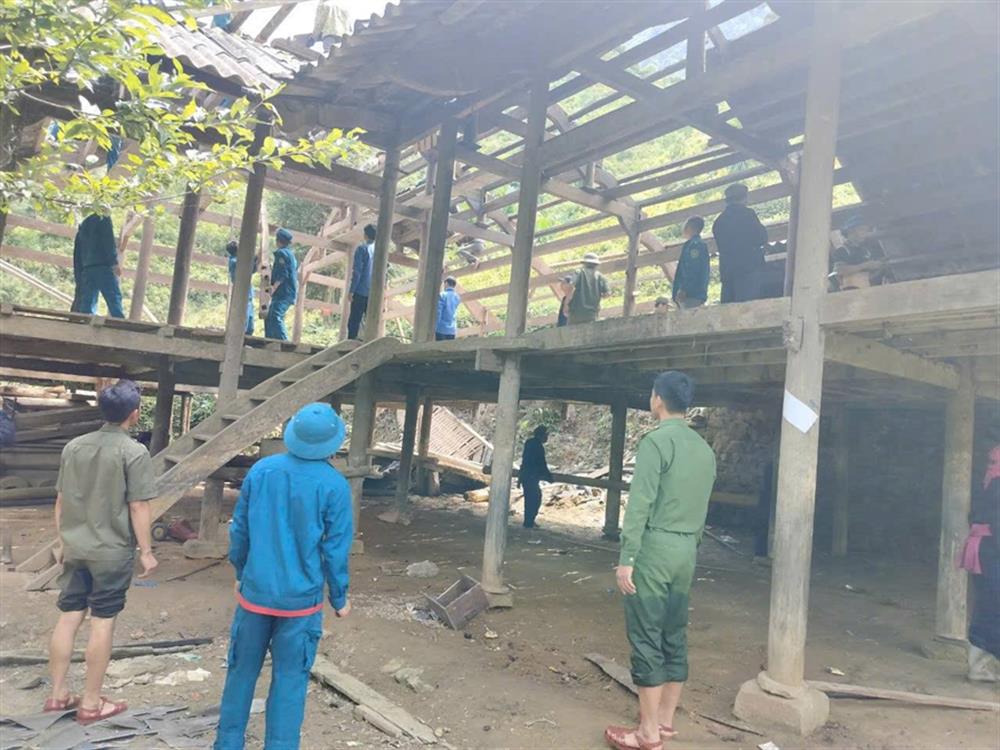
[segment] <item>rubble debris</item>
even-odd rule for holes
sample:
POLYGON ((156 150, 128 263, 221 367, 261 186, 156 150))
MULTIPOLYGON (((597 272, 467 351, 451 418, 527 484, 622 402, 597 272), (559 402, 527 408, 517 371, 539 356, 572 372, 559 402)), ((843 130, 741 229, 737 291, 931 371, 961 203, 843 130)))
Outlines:
POLYGON ((428 560, 422 561, 410 564, 406 569, 406 575, 410 577, 423 578, 433 578, 440 574, 440 568, 434 563, 428 560))
POLYGON ((890 700, 914 704, 961 709, 1000 712, 1000 703, 989 701, 895 690, 842 683, 833 683, 809 680, 807 685, 825 693, 830 697, 864 698, 890 700))
POLYGON ((397 670, 393 675, 395 681, 408 687, 416 693, 424 693, 433 691, 434 687, 423 681, 421 677, 424 670, 422 668, 408 667, 404 667, 397 670))

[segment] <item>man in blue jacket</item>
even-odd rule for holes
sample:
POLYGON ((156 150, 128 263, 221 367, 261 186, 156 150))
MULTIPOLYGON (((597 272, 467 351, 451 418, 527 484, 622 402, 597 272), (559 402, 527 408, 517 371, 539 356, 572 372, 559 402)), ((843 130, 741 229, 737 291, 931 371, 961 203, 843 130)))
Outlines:
POLYGON ((272 679, 266 707, 265 747, 269 750, 298 750, 311 668, 323 630, 324 582, 329 589, 329 600, 338 618, 350 613, 348 559, 353 536, 352 498, 347 480, 327 462, 344 441, 345 424, 329 404, 313 403, 302 408, 289 422, 283 436, 288 452, 259 460, 246 475, 231 523, 229 558, 235 569, 237 606, 232 627, 226 681, 222 699, 215 750, 242 750, 256 683, 268 650, 272 658, 272 679))
POLYGON ((265 337, 274 339, 288 340, 288 335, 284 320, 287 311, 295 302, 298 289, 297 262, 290 246, 293 236, 290 230, 283 227, 276 230, 276 247, 271 274, 270 302, 265 322, 265 337))
POLYGON ((356 248, 354 253, 351 282, 349 289, 350 310, 348 324, 348 339, 358 339, 360 334, 361 326, 365 318, 371 288, 374 251, 374 245, 376 237, 376 228, 370 224, 364 227, 364 235, 365 241, 356 248))
MULTIPOLYGON (((226 247, 228 255, 228 271, 231 284, 235 286, 237 265, 238 242, 234 241, 229 241, 226 247)), ((248 294, 247 305, 247 318, 245 332, 246 335, 254 335, 254 294, 252 282, 248 294)), ((253 273, 257 268, 257 261, 255 256, 253 264, 253 273)))
POLYGON ((701 236, 704 226, 704 219, 699 216, 692 216, 686 221, 683 231, 685 242, 682 248, 672 287, 673 299, 679 309, 688 309, 704 305, 707 299, 710 269, 708 248, 701 236))
POLYGON ((76 284, 72 311, 94 315, 97 311, 98 295, 103 296, 110 317, 125 318, 119 279, 121 273, 112 221, 110 217, 91 214, 80 224, 74 242, 74 280, 76 284))
POLYGON ((449 276, 445 281, 445 288, 440 294, 439 298, 435 331, 435 339, 438 341, 455 339, 457 332, 456 312, 460 302, 460 298, 456 291, 457 281, 454 277, 449 276))

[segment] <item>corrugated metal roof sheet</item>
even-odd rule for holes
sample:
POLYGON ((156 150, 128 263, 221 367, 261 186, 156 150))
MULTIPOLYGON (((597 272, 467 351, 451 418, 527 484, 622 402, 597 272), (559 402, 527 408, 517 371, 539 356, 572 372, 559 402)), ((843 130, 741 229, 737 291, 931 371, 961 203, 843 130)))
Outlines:
POLYGON ((193 31, 179 24, 174 26, 162 28, 158 41, 167 56, 178 60, 183 64, 236 83, 247 89, 263 88, 271 91, 282 83, 291 80, 306 63, 288 54, 239 34, 232 34, 215 27, 199 28, 193 31))

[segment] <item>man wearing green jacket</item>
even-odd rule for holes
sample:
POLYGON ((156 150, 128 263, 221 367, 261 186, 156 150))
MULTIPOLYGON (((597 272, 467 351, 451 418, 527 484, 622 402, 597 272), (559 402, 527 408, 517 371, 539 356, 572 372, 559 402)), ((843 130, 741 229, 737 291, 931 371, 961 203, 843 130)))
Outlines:
POLYGON ((674 737, 673 718, 688 674, 686 629, 688 621, 689 593, 694 575, 697 549, 704 529, 709 500, 716 476, 716 461, 712 449, 684 420, 693 396, 693 382, 686 374, 670 370, 656 377, 650 399, 651 412, 660 420, 659 425, 640 440, 622 531, 620 558, 616 573, 619 590, 625 595, 626 632, 632 649, 631 666, 632 677, 639 690, 640 720, 639 728, 609 726, 604 734, 610 746, 621 749, 660 750, 663 740, 674 737))

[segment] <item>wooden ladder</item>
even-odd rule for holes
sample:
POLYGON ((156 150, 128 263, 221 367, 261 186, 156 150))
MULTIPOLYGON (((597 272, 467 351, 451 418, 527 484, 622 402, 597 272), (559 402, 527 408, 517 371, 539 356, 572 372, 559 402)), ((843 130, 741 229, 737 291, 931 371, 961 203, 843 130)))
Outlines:
MULTIPOLYGON (((326 349, 279 373, 246 392, 170 444, 152 459, 157 476, 158 497, 150 503, 153 519, 163 515, 193 487, 207 478, 243 450, 274 430, 304 405, 325 398, 391 359, 402 346, 396 339, 386 337, 371 341, 343 355, 334 348, 326 349)), ((41 571, 25 585, 25 590, 42 590, 58 576, 61 566, 52 563, 52 551, 57 544, 53 542, 20 565, 18 570, 41 571)))

